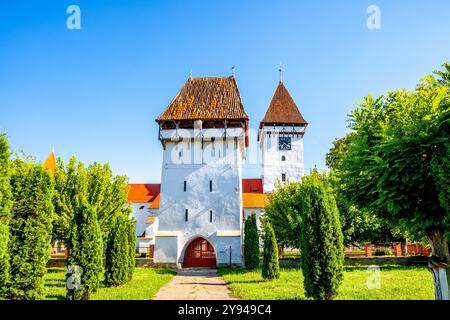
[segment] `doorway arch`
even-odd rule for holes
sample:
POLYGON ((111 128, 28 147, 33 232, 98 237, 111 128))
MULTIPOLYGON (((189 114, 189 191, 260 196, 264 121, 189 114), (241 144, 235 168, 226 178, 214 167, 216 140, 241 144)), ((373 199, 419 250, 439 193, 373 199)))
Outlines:
POLYGON ((214 248, 205 238, 199 237, 191 241, 187 247, 185 251, 183 263, 183 267, 203 267, 216 268, 216 254, 214 248))

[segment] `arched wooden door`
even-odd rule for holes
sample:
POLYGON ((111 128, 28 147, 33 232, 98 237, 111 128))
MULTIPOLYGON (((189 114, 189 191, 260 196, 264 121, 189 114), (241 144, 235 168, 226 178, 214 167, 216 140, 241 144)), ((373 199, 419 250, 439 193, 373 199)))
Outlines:
POLYGON ((183 263, 183 267, 208 267, 212 268, 216 267, 216 255, 214 249, 210 243, 206 239, 202 238, 196 238, 190 243, 186 249, 183 263))

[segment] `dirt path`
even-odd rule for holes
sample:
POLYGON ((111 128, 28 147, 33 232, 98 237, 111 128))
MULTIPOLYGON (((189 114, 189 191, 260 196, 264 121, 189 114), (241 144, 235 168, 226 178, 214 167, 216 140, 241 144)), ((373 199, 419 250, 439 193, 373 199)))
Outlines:
POLYGON ((235 300, 230 296, 230 291, 223 279, 217 276, 217 271, 214 269, 184 269, 182 270, 178 270, 177 275, 166 285, 159 290, 155 297, 155 300, 235 300))

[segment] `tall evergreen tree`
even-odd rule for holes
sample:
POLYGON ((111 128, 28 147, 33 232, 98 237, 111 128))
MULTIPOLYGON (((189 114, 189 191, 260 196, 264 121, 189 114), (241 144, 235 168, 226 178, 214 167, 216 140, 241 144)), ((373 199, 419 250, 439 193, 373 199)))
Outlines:
POLYGON ((134 273, 136 261, 136 237, 135 224, 136 222, 134 218, 132 219, 128 219, 127 222, 128 243, 129 249, 129 269, 128 273, 129 277, 129 280, 131 280, 134 273))
POLYGON ((6 290, 9 277, 9 257, 8 250, 9 230, 8 226, 9 222, 11 205, 12 205, 11 199, 10 180, 10 153, 8 141, 6 135, 2 134, 0 136, 0 297, 4 297, 6 293, 6 290))
POLYGON ((116 218, 109 233, 106 250, 105 281, 106 286, 116 286, 124 284, 129 280, 130 264, 129 235, 129 218, 127 217, 121 216, 116 218))
POLYGON ((29 300, 45 298, 44 278, 47 262, 50 256, 53 209, 52 201, 53 185, 51 177, 41 166, 25 163, 21 160, 15 159, 13 167, 13 173, 11 177, 11 186, 13 198, 12 217, 10 223, 10 239, 9 243, 10 263, 10 281, 8 287, 8 294, 11 299, 29 300))
POLYGON ((304 278, 304 286, 306 296, 319 300, 331 300, 336 294, 343 277, 343 261, 344 257, 343 248, 343 238, 340 224, 338 211, 331 187, 317 171, 313 171, 310 176, 305 176, 302 180, 300 189, 299 200, 301 201, 302 215, 300 244, 301 252, 301 262, 304 278))
POLYGON ((270 221, 266 220, 264 223, 264 245, 263 260, 262 277, 267 280, 278 279, 280 275, 278 253, 278 248, 275 233, 270 221))
POLYGON ((72 290, 68 288, 67 297, 77 299, 88 300, 91 293, 96 291, 100 284, 100 280, 103 269, 103 245, 101 231, 97 218, 97 214, 94 208, 84 199, 80 199, 76 206, 73 218, 71 222, 69 239, 68 244, 68 259, 67 261, 68 267, 79 267, 81 274, 80 278, 81 282, 81 286, 72 290))
POLYGON ((258 268, 260 259, 259 257, 260 253, 259 246, 259 238, 257 226, 257 221, 256 214, 252 213, 245 222, 244 231, 244 258, 245 268, 248 270, 254 270, 258 268))

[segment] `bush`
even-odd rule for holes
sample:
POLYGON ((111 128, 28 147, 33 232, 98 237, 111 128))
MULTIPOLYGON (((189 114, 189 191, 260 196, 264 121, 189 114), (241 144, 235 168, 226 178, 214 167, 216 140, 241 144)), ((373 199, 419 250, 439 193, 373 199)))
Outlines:
POLYGON ((9 276, 9 257, 8 250, 9 230, 8 226, 10 215, 11 202, 10 177, 9 168, 10 170, 10 154, 8 142, 6 136, 2 134, 0 137, 0 297, 5 297, 9 276))
POLYGON ((259 237, 257 227, 256 214, 252 213, 245 222, 244 231, 244 258, 245 268, 248 270, 254 270, 258 268, 260 259, 259 258, 260 253, 259 246, 259 237))
POLYGON ((343 262, 344 258, 343 249, 343 238, 339 220, 339 215, 331 188, 327 183, 325 178, 320 176, 317 171, 313 171, 310 176, 306 176, 302 179, 299 199, 302 205, 302 213, 301 236, 300 244, 301 250, 301 263, 304 276, 304 280, 305 296, 319 300, 331 300, 336 294, 343 277, 343 262))
POLYGON ((106 251, 105 280, 105 286, 116 286, 124 284, 129 280, 130 264, 129 235, 129 219, 126 217, 117 217, 114 222, 109 234, 106 251))
POLYGON ((46 265, 50 255, 53 209, 52 200, 53 184, 49 173, 39 166, 24 163, 17 159, 11 179, 11 186, 13 198, 12 217, 10 223, 10 239, 9 243, 10 265, 10 279, 8 293, 9 298, 17 300, 32 300, 45 298, 44 277, 46 273, 46 265))
POLYGON ((81 270, 81 286, 73 290, 68 289, 67 293, 67 297, 77 299, 88 300, 91 293, 96 291, 99 286, 103 267, 103 245, 101 231, 97 218, 97 214, 94 208, 88 204, 86 200, 79 200, 75 208, 73 218, 70 225, 70 231, 68 245, 68 257, 67 262, 68 266, 78 266, 81 270))
POLYGON ((278 279, 280 275, 278 253, 278 248, 276 239, 274 231, 272 226, 269 221, 264 221, 264 245, 263 260, 262 277, 267 280, 278 279))
POLYGON ((131 280, 134 273, 136 261, 136 238, 135 223, 136 223, 135 219, 127 219, 127 225, 128 229, 127 231, 128 235, 129 257, 128 259, 129 263, 129 269, 128 273, 129 277, 129 280, 131 280))

